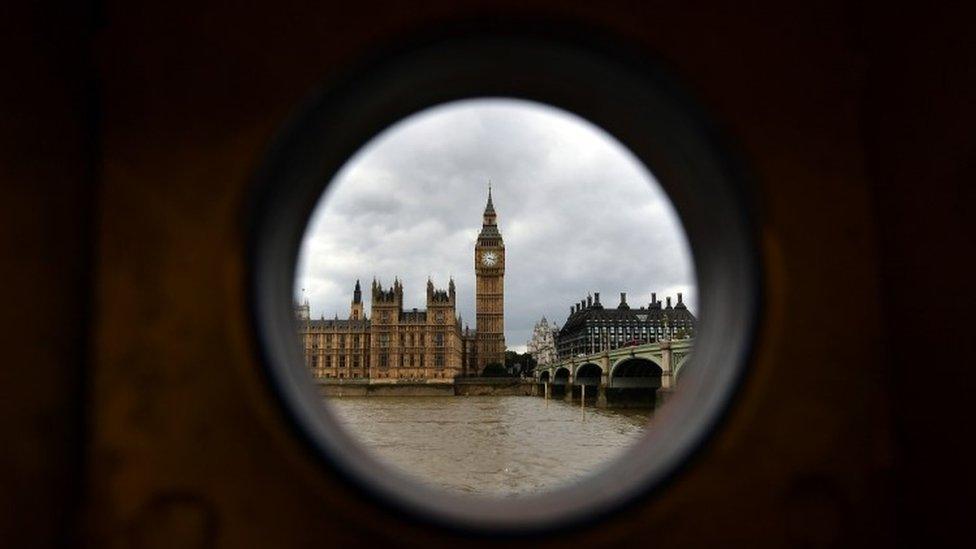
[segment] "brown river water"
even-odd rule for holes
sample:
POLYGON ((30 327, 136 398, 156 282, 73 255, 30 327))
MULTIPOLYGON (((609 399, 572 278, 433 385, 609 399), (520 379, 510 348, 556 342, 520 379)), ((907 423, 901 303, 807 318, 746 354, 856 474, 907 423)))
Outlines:
POLYGON ((453 491, 486 496, 518 496, 541 492, 596 472, 620 454, 644 433, 652 410, 613 410, 588 408, 581 414, 579 403, 570 404, 560 400, 550 400, 547 407, 544 398, 519 396, 355 397, 328 398, 327 403, 347 429, 382 461, 418 479, 453 491))

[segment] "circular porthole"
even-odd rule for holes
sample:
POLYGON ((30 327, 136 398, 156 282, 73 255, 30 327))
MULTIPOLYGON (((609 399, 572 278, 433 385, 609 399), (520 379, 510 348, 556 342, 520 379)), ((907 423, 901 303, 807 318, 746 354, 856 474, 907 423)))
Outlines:
POLYGON ((250 287, 256 335, 271 382, 298 431, 325 462, 377 500, 444 526, 504 534, 545 531, 574 521, 592 520, 652 492, 680 467, 708 437, 727 407, 748 358, 759 307, 759 267, 750 214, 743 197, 741 176, 702 118, 662 76, 643 61, 561 40, 478 34, 413 47, 371 63, 315 94, 275 139, 257 176, 250 231, 250 287), (321 396, 312 383, 295 334, 293 287, 299 247, 312 211, 328 184, 361 147, 391 125, 430 107, 473 98, 513 98, 551 105, 580 116, 615 137, 654 173, 681 217, 695 261, 699 318, 694 353, 681 373, 681 384, 652 429, 602 472, 539 494, 511 499, 468 497, 423 484, 386 466, 360 444, 321 403, 321 396))

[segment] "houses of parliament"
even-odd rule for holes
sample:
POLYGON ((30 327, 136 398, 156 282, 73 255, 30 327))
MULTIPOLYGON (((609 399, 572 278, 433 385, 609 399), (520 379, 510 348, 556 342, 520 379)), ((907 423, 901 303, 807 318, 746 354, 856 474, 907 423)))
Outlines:
POLYGON ((474 269, 476 277, 476 329, 463 328, 457 312, 454 280, 450 280, 446 290, 435 288, 432 280, 427 282, 426 309, 404 309, 402 284, 397 277, 389 288, 374 280, 372 284, 369 316, 365 312, 360 281, 355 284, 348 318, 311 319, 308 300, 296 307, 305 363, 316 378, 363 379, 390 381, 452 381, 455 377, 481 374, 487 365, 494 363, 504 364, 504 286, 505 250, 489 188, 482 227, 474 247, 474 269))

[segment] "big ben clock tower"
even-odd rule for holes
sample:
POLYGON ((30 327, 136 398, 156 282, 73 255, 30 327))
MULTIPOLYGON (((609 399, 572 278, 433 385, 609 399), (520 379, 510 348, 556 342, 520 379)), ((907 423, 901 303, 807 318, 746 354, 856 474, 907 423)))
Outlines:
POLYGON ((489 363, 505 364, 504 319, 504 283, 505 251, 503 241, 496 223, 496 216, 492 201, 491 189, 489 184, 488 199, 483 216, 483 225, 475 246, 476 296, 476 339, 477 367, 479 375, 489 363))

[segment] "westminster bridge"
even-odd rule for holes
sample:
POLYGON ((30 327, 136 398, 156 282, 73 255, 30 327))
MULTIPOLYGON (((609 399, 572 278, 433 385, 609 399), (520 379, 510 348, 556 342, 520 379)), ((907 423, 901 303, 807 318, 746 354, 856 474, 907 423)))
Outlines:
POLYGON ((553 398, 563 398, 567 400, 592 399, 597 406, 656 406, 675 388, 681 371, 691 354, 694 340, 690 338, 617 348, 583 356, 568 357, 551 364, 537 367, 534 375, 541 388, 540 393, 553 398))

